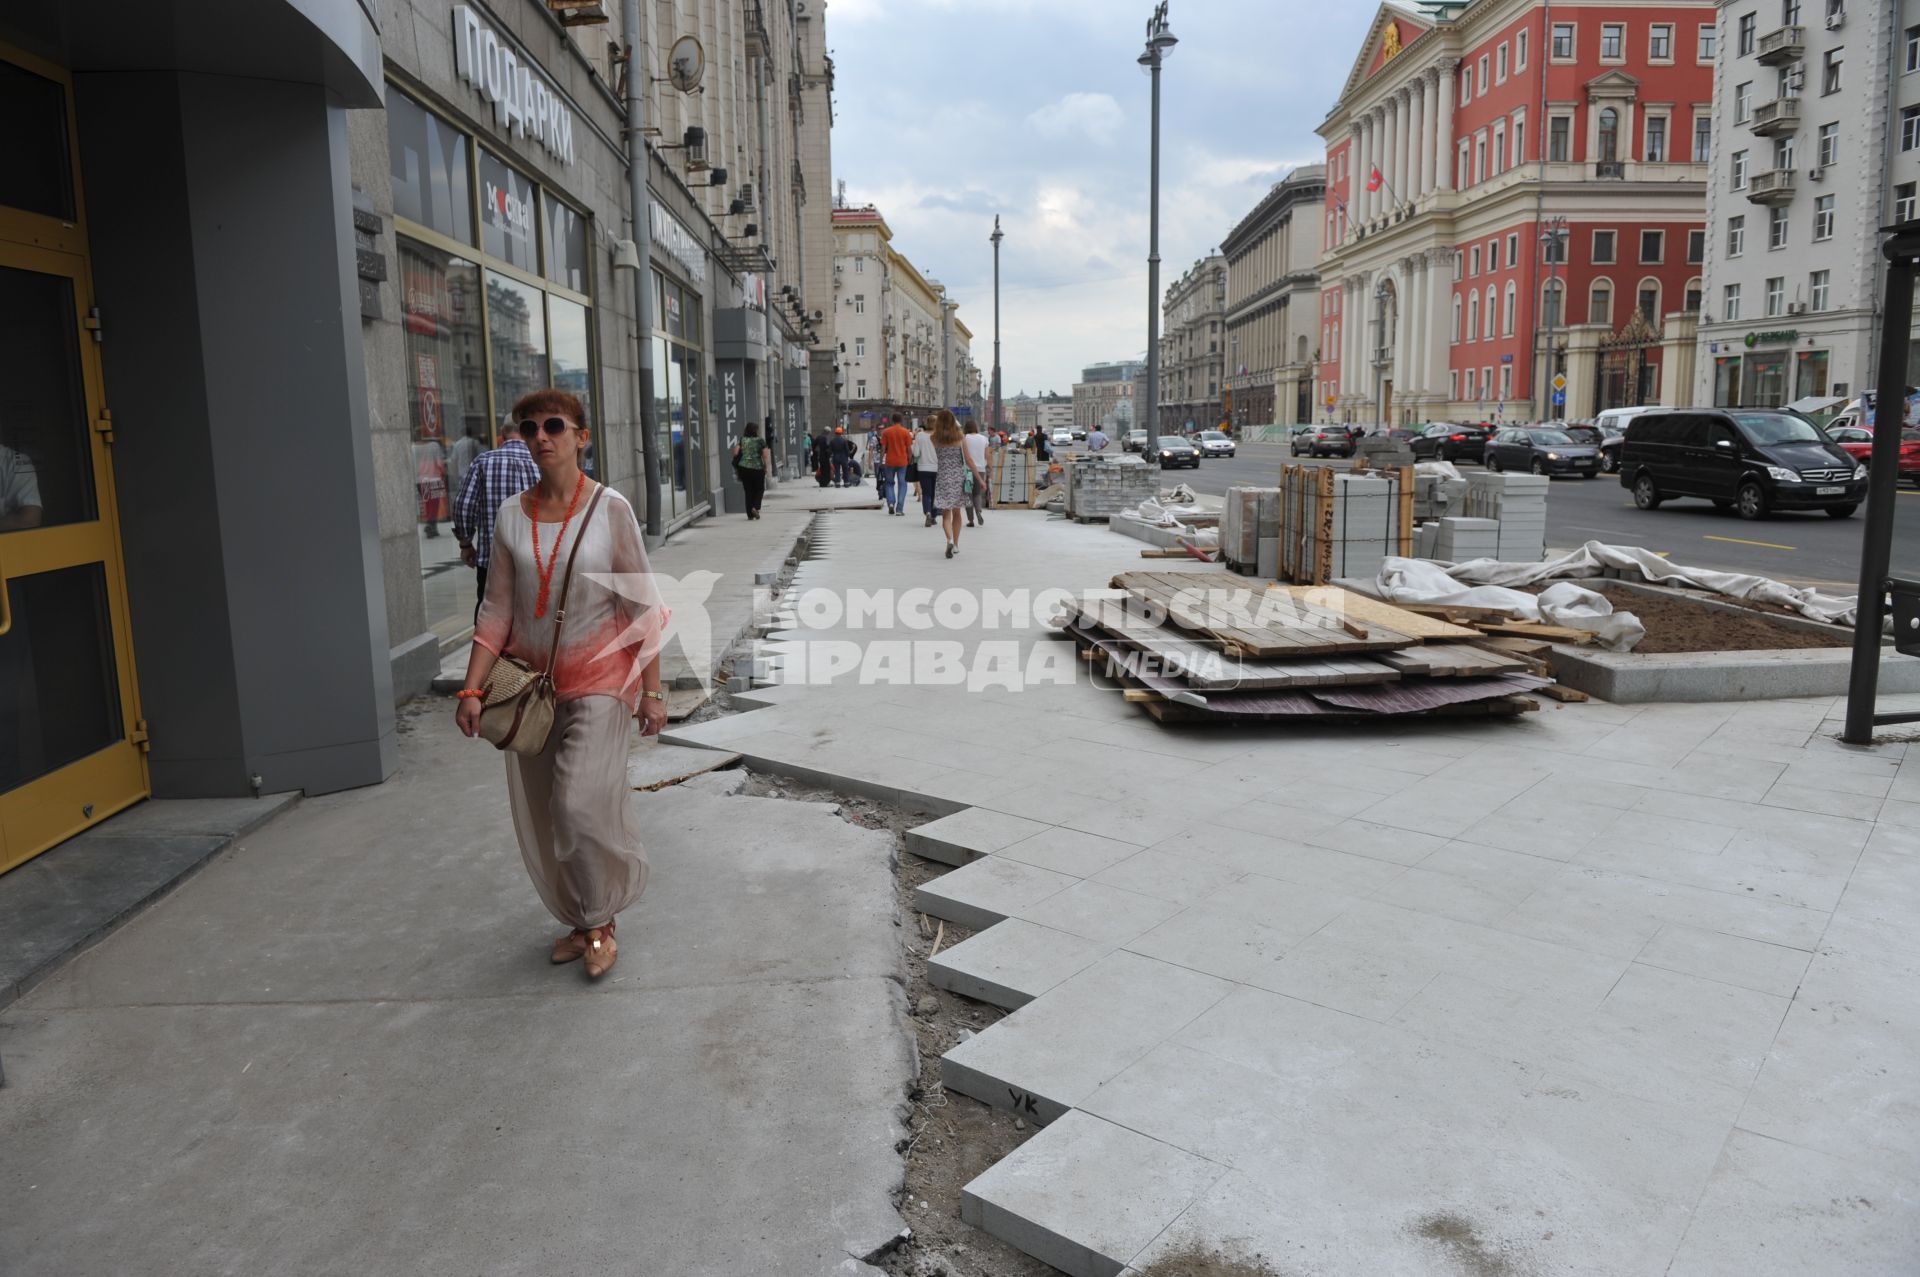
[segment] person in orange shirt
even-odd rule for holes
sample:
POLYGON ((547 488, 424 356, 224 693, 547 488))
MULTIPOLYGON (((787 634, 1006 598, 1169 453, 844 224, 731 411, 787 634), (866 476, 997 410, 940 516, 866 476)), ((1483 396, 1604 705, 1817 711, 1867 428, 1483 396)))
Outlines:
POLYGON ((906 471, 912 460, 913 435, 903 424, 902 415, 896 412, 892 417, 891 422, 880 434, 879 440, 881 456, 883 498, 891 515, 903 515, 906 495, 906 471))

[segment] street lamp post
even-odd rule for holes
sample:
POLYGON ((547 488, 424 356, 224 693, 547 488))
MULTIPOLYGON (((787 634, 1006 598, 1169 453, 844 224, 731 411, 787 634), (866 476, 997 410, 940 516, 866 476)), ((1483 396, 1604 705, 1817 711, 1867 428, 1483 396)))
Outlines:
POLYGON ((1542 252, 1548 262, 1550 278, 1546 298, 1552 301, 1547 307, 1547 329, 1545 371, 1540 394, 1541 411, 1537 420, 1544 421, 1553 419, 1554 415, 1550 411, 1554 389, 1552 384, 1556 371, 1555 347, 1556 331, 1561 305, 1558 283, 1558 267, 1563 254, 1560 249, 1560 237, 1564 232, 1566 221, 1565 216, 1556 216, 1546 222, 1540 236, 1542 252))
POLYGON ((1150 466, 1157 463, 1158 402, 1160 349, 1159 214, 1160 131, 1160 74, 1163 63, 1178 41, 1168 26, 1168 0, 1161 0, 1146 24, 1145 49, 1137 60, 1149 73, 1151 80, 1150 170, 1150 226, 1147 397, 1147 411, 1152 414, 1141 453, 1150 466))
POLYGON ((1001 403, 1002 385, 1000 337, 1000 245, 1003 238, 999 216, 996 214, 993 233, 989 238, 993 246, 994 260, 994 355, 992 378, 992 394, 993 398, 992 427, 997 434, 1002 425, 1002 407, 1001 403))

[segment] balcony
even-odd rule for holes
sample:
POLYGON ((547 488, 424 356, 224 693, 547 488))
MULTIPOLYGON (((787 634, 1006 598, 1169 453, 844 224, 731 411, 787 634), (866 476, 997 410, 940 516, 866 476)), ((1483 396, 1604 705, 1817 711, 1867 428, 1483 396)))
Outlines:
POLYGON ((1805 55, 1805 28, 1801 26, 1786 26, 1767 33, 1760 38, 1757 49, 1757 61, 1764 66, 1782 66, 1803 60, 1805 55))
POLYGON ((1616 161, 1596 161, 1595 166, 1595 177, 1599 180, 1623 180, 1625 176, 1625 162, 1616 161))
POLYGON ((1776 169, 1757 173, 1751 177, 1746 195, 1750 202, 1761 205, 1782 205, 1791 202, 1795 193, 1796 169, 1776 169))
POLYGON ((1798 98, 1788 97, 1760 103, 1754 109, 1750 124, 1751 132, 1762 137, 1775 137, 1791 135, 1799 129, 1801 115, 1801 104, 1798 98))

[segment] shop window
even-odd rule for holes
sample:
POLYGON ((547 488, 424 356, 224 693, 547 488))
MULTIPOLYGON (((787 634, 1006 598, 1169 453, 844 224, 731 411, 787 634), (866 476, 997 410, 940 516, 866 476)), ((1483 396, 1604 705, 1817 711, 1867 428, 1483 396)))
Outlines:
MULTIPOLYGON (((481 341, 480 269, 458 255, 402 237, 397 240, 401 294, 410 435, 416 444, 449 445, 470 436, 491 448, 496 433, 490 429, 481 341)), ((459 495, 443 487, 430 493, 423 478, 420 515, 424 521, 451 517, 442 504, 459 495)))
POLYGON ((75 215, 65 92, 61 84, 0 59, 0 117, 8 121, 8 157, 0 169, 0 205, 70 221, 75 215))
POLYGON ((523 395, 549 385, 547 329, 543 302, 545 295, 540 290, 496 271, 487 271, 486 279, 493 396, 503 426, 514 402, 523 395))
POLYGON ((549 294, 547 298, 549 342, 552 386, 576 395, 586 408, 589 424, 599 424, 595 413, 591 366, 592 345, 588 310, 585 306, 564 297, 549 294))
POLYGON ((546 279, 582 295, 588 292, 588 223, 584 216, 549 193, 543 196, 546 232, 546 279))
POLYGON ((479 164, 481 205, 482 249, 487 254, 530 273, 539 271, 534 213, 535 201, 533 185, 528 179, 482 147, 479 164))
POLYGON ((390 85, 386 109, 389 137, 389 153, 395 215, 463 243, 473 242, 468 137, 390 85))
POLYGON ((1823 397, 1829 394, 1829 353, 1825 351, 1805 351, 1798 354, 1796 361, 1796 378, 1795 399, 1823 397))

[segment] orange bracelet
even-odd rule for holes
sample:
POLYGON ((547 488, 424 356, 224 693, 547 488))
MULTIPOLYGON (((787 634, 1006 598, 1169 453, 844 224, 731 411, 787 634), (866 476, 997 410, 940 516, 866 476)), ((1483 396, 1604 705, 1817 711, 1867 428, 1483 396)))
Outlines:
POLYGON ((456 693, 456 699, 475 698, 483 697, 485 693, 483 689, 462 689, 456 693))

